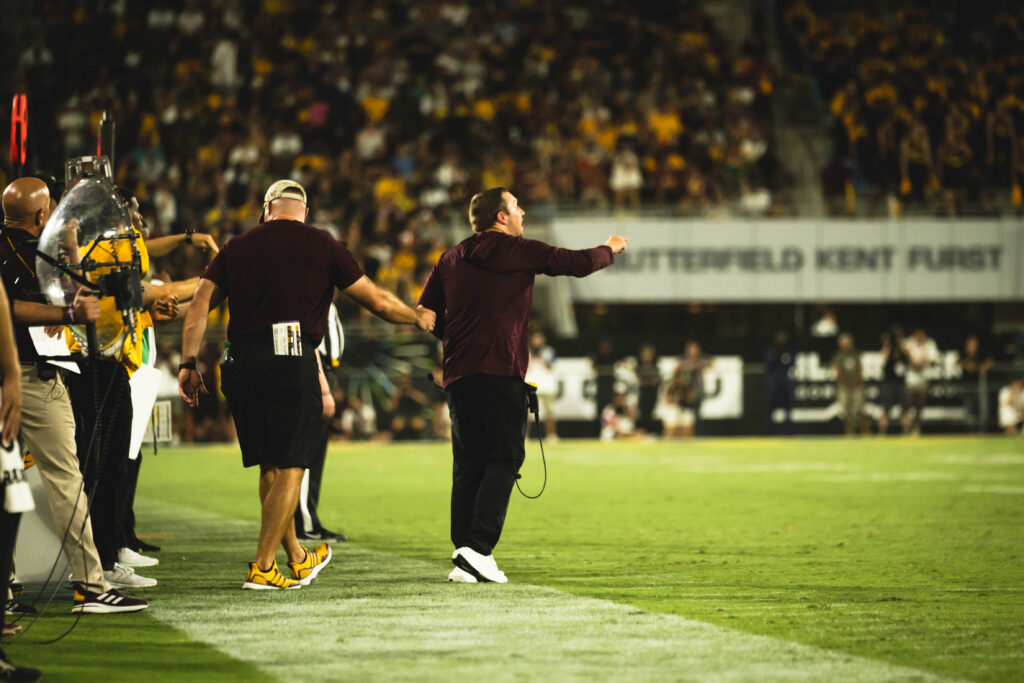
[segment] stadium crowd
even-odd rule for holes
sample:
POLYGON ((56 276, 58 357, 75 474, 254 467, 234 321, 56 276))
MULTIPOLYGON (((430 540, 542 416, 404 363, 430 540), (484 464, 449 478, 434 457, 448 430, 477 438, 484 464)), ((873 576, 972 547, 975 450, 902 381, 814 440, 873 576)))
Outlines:
POLYGON ((631 206, 655 201, 698 212, 743 199, 756 210, 767 210, 777 169, 768 141, 774 74, 754 41, 732 55, 697 2, 642 5, 614 0, 598 8, 586 3, 477 6, 455 2, 245 3, 231 0, 213 5, 192 1, 139 4, 106 2, 89 11, 69 1, 50 4, 39 39, 19 56, 19 69, 29 90, 34 141, 52 161, 90 152, 99 116, 106 110, 118 125, 118 181, 135 191, 158 231, 179 232, 187 225, 224 239, 256 222, 261 190, 270 179, 289 175, 309 188, 314 223, 349 241, 373 275, 409 295, 445 245, 443 226, 466 205, 471 187, 514 186, 531 206, 560 203, 631 206))
POLYGON ((914 210, 945 215, 993 215, 1007 211, 1021 212, 1024 166, 1024 9, 1005 2, 1002 11, 980 11, 974 5, 949 3, 875 3, 870 5, 793 0, 781 4, 788 61, 796 70, 811 75, 819 103, 829 111, 834 158, 823 174, 825 192, 843 212, 846 197, 856 192, 876 196, 882 209, 898 213, 900 203, 914 210))

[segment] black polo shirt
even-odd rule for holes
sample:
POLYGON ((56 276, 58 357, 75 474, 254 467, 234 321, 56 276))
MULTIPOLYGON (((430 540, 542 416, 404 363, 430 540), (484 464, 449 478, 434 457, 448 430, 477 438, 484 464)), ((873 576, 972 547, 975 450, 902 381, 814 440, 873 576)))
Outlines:
MULTIPOLYGON (((35 271, 37 238, 25 230, 4 226, 0 233, 0 272, 11 306, 12 321, 14 300, 48 303, 41 291, 35 271)), ((14 330, 20 363, 33 363, 39 358, 28 331, 28 326, 14 321, 14 330)))

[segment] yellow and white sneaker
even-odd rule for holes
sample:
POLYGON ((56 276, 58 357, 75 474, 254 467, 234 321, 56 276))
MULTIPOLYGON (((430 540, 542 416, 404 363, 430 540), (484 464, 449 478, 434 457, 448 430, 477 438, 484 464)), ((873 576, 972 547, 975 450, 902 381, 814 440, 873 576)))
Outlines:
POLYGON ((291 578, 303 585, 309 585, 330 561, 333 553, 331 547, 324 542, 314 549, 304 548, 307 556, 300 562, 288 562, 291 572, 291 578))
POLYGON ((258 590, 297 589, 301 588, 302 584, 286 577, 279 571, 276 560, 268 571, 260 570, 255 562, 250 563, 246 581, 242 587, 243 589, 258 590))

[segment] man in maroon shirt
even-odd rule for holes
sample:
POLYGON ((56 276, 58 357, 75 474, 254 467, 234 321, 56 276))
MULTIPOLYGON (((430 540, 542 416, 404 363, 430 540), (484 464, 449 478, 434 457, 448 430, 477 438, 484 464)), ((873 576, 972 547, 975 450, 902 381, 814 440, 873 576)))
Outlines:
POLYGON ((262 524, 255 562, 251 563, 243 589, 298 588, 311 582, 330 558, 330 548, 325 543, 310 551, 298 544, 293 519, 302 478, 314 445, 310 437, 318 432, 316 425, 331 398, 316 349, 325 333, 327 314, 336 288, 387 322, 413 324, 426 331, 433 330, 435 313, 421 307, 415 311, 391 293, 368 280, 349 251, 327 233, 303 223, 308 213, 305 190, 297 183, 285 180, 274 183, 265 195, 266 222, 229 241, 204 271, 184 323, 182 359, 179 369, 179 392, 189 405, 197 405, 199 392, 208 393, 195 366, 210 309, 225 298, 229 299, 228 357, 221 366, 222 389, 232 410, 245 467, 259 465, 262 524), (274 553, 280 544, 288 553, 291 579, 278 571, 274 553))
POLYGON ((433 333, 443 341, 444 384, 451 416, 454 463, 451 505, 451 539, 456 549, 451 559, 456 566, 448 580, 458 582, 507 582, 491 554, 502 530, 511 491, 525 456, 527 396, 524 378, 528 363, 527 328, 536 274, 586 276, 613 263, 615 254, 626 249, 626 238, 612 235, 604 245, 584 250, 569 250, 522 238, 524 210, 519 207, 515 196, 500 186, 479 193, 472 198, 468 215, 475 233, 442 256, 426 280, 419 304, 438 314, 433 333))

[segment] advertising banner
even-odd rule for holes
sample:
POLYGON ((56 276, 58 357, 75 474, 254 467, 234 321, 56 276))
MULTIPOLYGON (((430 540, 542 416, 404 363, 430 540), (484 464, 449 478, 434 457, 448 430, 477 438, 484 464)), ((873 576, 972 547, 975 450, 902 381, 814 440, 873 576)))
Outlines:
POLYGON ((788 221, 707 221, 659 219, 557 219, 551 226, 553 243, 575 249, 602 244, 612 233, 630 237, 628 250, 617 256, 615 265, 580 281, 571 281, 574 300, 582 302, 661 303, 687 301, 726 302, 998 301, 1024 298, 1021 261, 1024 224, 1014 220, 788 221))

